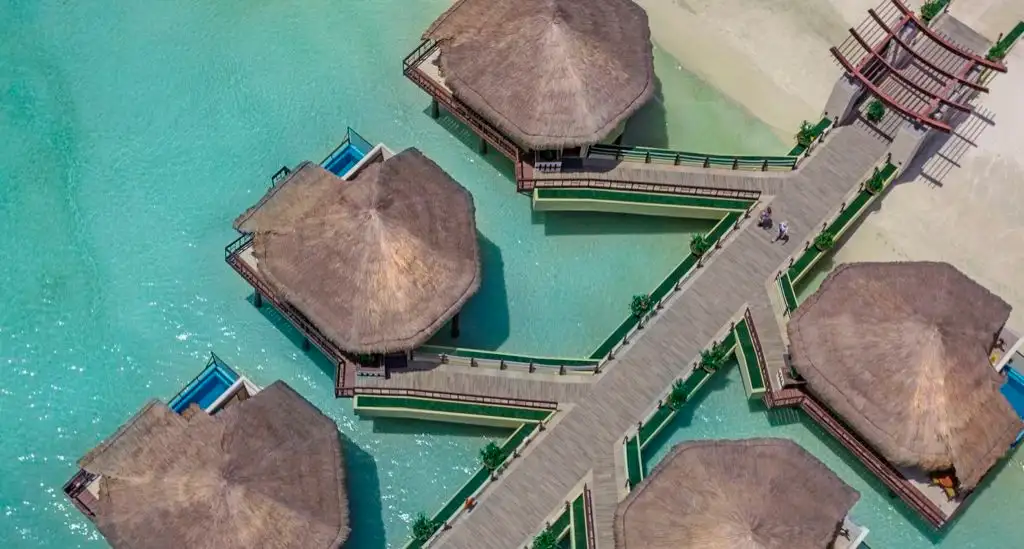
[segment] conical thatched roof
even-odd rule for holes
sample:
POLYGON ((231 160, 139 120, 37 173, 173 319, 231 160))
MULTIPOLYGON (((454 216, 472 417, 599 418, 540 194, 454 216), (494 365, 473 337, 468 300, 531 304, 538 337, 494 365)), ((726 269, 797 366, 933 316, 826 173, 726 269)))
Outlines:
POLYGON ((402 351, 418 347, 442 327, 479 288, 480 265, 472 196, 443 170, 416 149, 408 149, 384 161, 368 164, 352 181, 343 181, 311 162, 303 164, 254 209, 240 217, 235 226, 244 232, 254 232, 254 250, 260 274, 286 299, 341 348, 354 353, 402 351))
POLYGON ((615 527, 616 549, 824 549, 834 540, 845 517, 860 495, 810 454, 793 442, 785 439, 750 439, 738 441, 718 440, 690 442, 678 445, 617 509, 615 527))
POLYGON ((126 426, 79 461, 82 468, 101 476, 99 501, 94 506, 96 525, 115 549, 247 549, 258 547, 273 549, 338 549, 349 534, 342 451, 336 424, 280 380, 247 400, 228 407, 214 417, 199 412, 188 421, 158 401, 149 402, 126 426))
POLYGON ((1000 391, 1001 379, 987 359, 997 334, 1009 316, 1010 305, 946 263, 915 262, 911 263, 861 263, 840 265, 793 315, 788 327, 794 368, 806 379, 812 392, 892 463, 932 471, 954 468, 963 489, 973 489, 992 465, 1004 455, 1023 425, 1000 391))
POLYGON ((654 90, 653 54, 646 12, 630 0, 460 0, 429 27, 423 38, 441 41, 440 68, 446 84, 458 98, 524 147, 535 150, 555 149, 599 142, 651 98, 654 90))

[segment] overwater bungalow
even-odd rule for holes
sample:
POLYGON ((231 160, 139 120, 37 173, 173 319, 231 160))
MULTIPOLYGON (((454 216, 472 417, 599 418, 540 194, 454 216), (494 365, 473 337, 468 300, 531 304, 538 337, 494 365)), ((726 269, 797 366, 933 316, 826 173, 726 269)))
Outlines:
POLYGON ((79 460, 81 470, 65 489, 77 507, 90 518, 114 549, 247 549, 253 547, 308 549, 338 549, 350 534, 342 448, 336 424, 281 380, 248 398, 225 407, 215 414, 204 413, 194 404, 190 414, 180 414, 162 402, 152 400, 114 434, 79 460))
POLYGON ((846 519, 860 495, 803 448, 788 439, 750 439, 737 441, 723 440, 694 441, 677 445, 654 470, 617 508, 615 522, 615 549, 802 548, 822 548, 843 549, 859 547, 868 532, 846 519))
POLYGON ((925 497, 900 495, 935 526, 942 526, 961 508, 965 499, 1008 451, 1021 430, 1022 421, 999 391, 1003 381, 988 359, 1012 310, 1008 303, 948 264, 929 262, 842 264, 794 313, 788 327, 792 368, 807 383, 803 391, 826 407, 862 441, 905 479, 905 483, 925 497))
POLYGON ((652 45, 646 12, 631 0, 459 0, 433 23, 423 35, 424 43, 404 60, 404 73, 432 96, 432 115, 438 116, 438 103, 479 135, 484 152, 488 143, 522 167, 556 171, 572 159, 585 156, 589 145, 614 141, 622 134, 627 119, 652 97, 655 89, 652 45))
POLYGON ((347 395, 354 385, 355 368, 370 374, 385 374, 388 368, 406 366, 410 353, 450 322, 453 335, 458 336, 460 309, 479 287, 481 274, 473 198, 468 191, 417 149, 408 149, 392 156, 388 151, 369 160, 345 181, 321 166, 306 161, 271 188, 261 200, 237 219, 234 225, 244 236, 227 250, 227 260, 254 288, 257 307, 265 297, 310 341, 337 365, 336 395, 347 395))

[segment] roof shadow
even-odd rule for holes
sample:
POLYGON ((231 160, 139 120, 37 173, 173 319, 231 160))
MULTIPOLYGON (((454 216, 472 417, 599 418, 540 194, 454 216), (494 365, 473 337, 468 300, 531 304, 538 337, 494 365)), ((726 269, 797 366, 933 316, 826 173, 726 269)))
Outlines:
MULTIPOLYGON (((293 344, 324 373, 332 387, 335 382, 336 370, 336 365, 315 347, 311 345, 308 351, 302 349, 305 338, 302 333, 297 330, 273 305, 265 300, 262 307, 258 309, 261 315, 273 325, 293 344)), ((251 304, 254 300, 255 292, 252 292, 247 299, 251 304)))
POLYGON ((460 336, 452 339, 450 322, 429 340, 431 344, 465 347, 484 350, 497 350, 508 338, 510 333, 508 303, 503 257, 500 248, 478 230, 481 264, 481 283, 478 291, 465 305, 460 313, 460 336))
MULTIPOLYGON (((515 177, 515 167, 512 161, 489 145, 486 154, 479 154, 480 136, 447 112, 444 108, 440 107, 440 116, 434 120, 438 125, 446 130, 451 135, 492 167, 514 181, 515 177)), ((430 115, 430 106, 422 111, 428 116, 430 115)))
POLYGON ((351 533, 343 547, 345 549, 386 549, 387 545, 386 533, 383 520, 383 506, 381 498, 378 469, 374 458, 343 434, 339 433, 345 458, 345 473, 349 503, 349 522, 351 533))
POLYGON ((545 236, 574 235, 620 235, 663 234, 668 233, 691 234, 709 231, 715 224, 716 220, 639 215, 619 213, 576 211, 540 211, 532 210, 531 221, 534 225, 543 224, 545 236))
POLYGON ((661 80, 655 75, 653 79, 654 91, 653 97, 630 117, 623 133, 615 142, 627 145, 651 147, 664 149, 669 148, 669 139, 667 125, 667 109, 664 103, 664 99, 661 80))

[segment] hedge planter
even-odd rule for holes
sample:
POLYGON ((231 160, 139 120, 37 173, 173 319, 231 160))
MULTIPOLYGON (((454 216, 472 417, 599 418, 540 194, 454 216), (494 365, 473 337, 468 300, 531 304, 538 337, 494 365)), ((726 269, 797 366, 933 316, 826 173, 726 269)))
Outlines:
POLYGON ((673 410, 679 410, 685 403, 687 399, 684 380, 676 380, 669 395, 668 395, 666 404, 673 410))
POLYGON ((420 513, 415 518, 412 525, 412 538, 417 542, 424 543, 431 538, 441 525, 439 524, 422 513, 420 513))
POLYGON ((883 103, 876 99, 869 104, 865 116, 867 120, 873 123, 878 123, 883 119, 886 113, 886 109, 883 103))
POLYGON ((814 243, 815 248, 822 252, 828 251, 830 249, 835 246, 835 235, 829 232, 822 232, 815 238, 814 243))
POLYGON ((558 540, 556 534, 549 527, 535 537, 531 546, 530 549, 557 549, 558 545, 558 540))
POLYGON ((941 14, 949 2, 949 0, 929 0, 922 5, 919 12, 921 20, 926 24, 931 23, 931 21, 941 14))
POLYGON ((880 169, 876 166, 872 175, 865 184, 865 189, 869 194, 876 195, 880 193, 884 190, 884 181, 880 169))
POLYGON ((801 124, 800 128, 796 135, 796 140, 799 145, 808 148, 814 139, 814 126, 808 121, 804 120, 801 124))
POLYGON ((696 234, 691 238, 690 247, 691 253, 695 256, 699 258, 705 254, 713 247, 713 243, 710 238, 703 234, 696 234))
POLYGON ((649 294, 639 294, 633 296, 630 305, 630 313, 636 318, 641 320, 653 309, 653 302, 649 294))
POLYGON ((716 342, 711 348, 701 351, 700 362, 700 367, 709 373, 713 373, 719 369, 728 357, 727 350, 722 342, 716 342))

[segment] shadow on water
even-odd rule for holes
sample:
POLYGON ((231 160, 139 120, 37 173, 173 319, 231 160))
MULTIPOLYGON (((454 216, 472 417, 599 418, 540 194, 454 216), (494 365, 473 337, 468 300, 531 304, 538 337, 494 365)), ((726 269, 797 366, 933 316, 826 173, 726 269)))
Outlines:
POLYGON ((622 136, 619 140, 623 145, 642 146, 660 148, 669 148, 669 141, 667 117, 667 109, 665 105, 661 80, 655 74, 654 81, 654 95, 650 100, 630 117, 622 136))
POLYGON ((497 350, 508 338, 510 333, 508 303, 505 276, 505 269, 501 251, 497 245, 484 235, 478 232, 478 239, 480 250, 482 275, 480 289, 465 305, 460 314, 460 336, 456 339, 452 339, 450 323, 441 329, 429 342, 433 344, 466 347, 485 350, 497 350))
POLYGON ((363 419, 362 421, 372 421, 372 432, 378 434, 401 435, 415 435, 480 438, 485 437, 489 438, 502 439, 506 438, 512 433, 511 429, 425 420, 379 417, 363 419))
POLYGON ((340 434, 344 454, 349 504, 349 522, 351 533, 343 548, 348 549, 385 549, 387 545, 380 488, 380 481, 376 463, 373 457, 345 436, 340 434))
MULTIPOLYGON (((501 173, 513 180, 515 171, 513 162, 489 145, 487 154, 479 154, 480 137, 475 132, 448 113, 441 106, 441 115, 434 121, 479 157, 501 173)), ((430 116, 430 106, 423 110, 425 115, 430 116)))
MULTIPOLYGON (((302 345, 305 338, 275 307, 265 299, 262 306, 258 309, 261 315, 279 330, 289 341, 295 345, 297 351, 304 353, 324 374, 333 386, 336 373, 336 366, 321 352, 316 347, 311 345, 309 351, 302 350, 302 345)), ((252 293, 247 299, 254 306, 253 301, 256 294, 252 293)))
POLYGON ((703 219, 693 219, 600 212, 570 211, 532 211, 531 221, 534 225, 543 224, 546 236, 575 235, 635 235, 677 233, 685 235, 709 231, 714 225, 715 221, 703 219))

